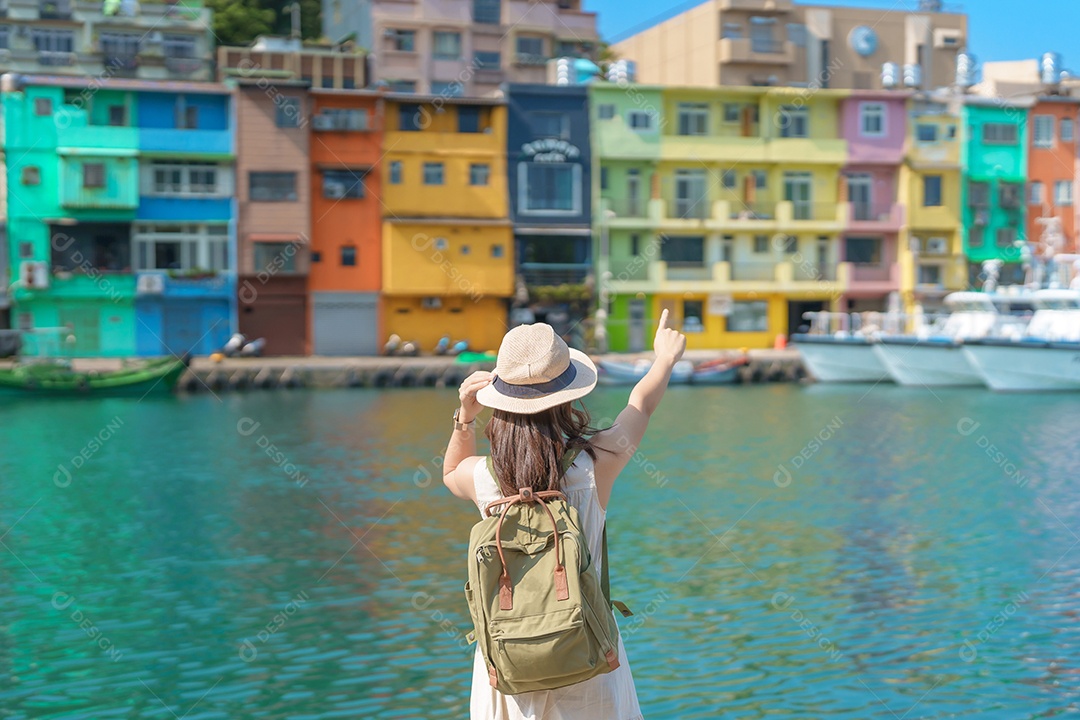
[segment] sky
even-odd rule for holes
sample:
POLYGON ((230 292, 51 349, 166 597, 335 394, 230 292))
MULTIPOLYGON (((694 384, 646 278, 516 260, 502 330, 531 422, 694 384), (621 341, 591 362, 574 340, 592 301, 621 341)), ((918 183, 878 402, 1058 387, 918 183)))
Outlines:
MULTIPOLYGON (((1074 43, 1080 20, 1080 0, 969 0, 965 3, 946 3, 949 8, 957 8, 968 15, 970 43, 969 50, 975 54, 979 62, 1039 58, 1044 52, 1053 51, 1063 54, 1063 68, 1080 76, 1080 45, 1074 43)), ((700 0, 684 2, 665 0, 584 0, 584 9, 599 13, 599 30, 602 38, 609 41, 639 31, 681 11, 700 4, 700 0), (666 12, 659 9, 666 6, 670 9, 666 12)), ((917 8, 917 0, 822 0, 815 3, 797 3, 901 10, 917 8)))

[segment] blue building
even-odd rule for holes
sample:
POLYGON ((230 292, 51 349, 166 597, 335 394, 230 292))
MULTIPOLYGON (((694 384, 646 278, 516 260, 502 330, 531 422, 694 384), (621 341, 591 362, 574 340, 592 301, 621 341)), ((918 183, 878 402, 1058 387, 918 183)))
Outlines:
POLYGON ((191 353, 208 354, 220 348, 237 326, 236 294, 235 155, 231 90, 223 86, 206 84, 175 84, 167 90, 137 93, 136 102, 139 151, 139 202, 131 235, 133 264, 136 272, 136 333, 138 354, 151 355, 191 353))
POLYGON ((508 148, 507 163, 511 218, 514 225, 518 283, 517 319, 550 322, 558 332, 570 332, 589 311, 593 285, 591 247, 591 152, 587 87, 583 85, 506 84, 505 88, 508 107, 508 148), (523 311, 525 293, 529 312, 523 311))

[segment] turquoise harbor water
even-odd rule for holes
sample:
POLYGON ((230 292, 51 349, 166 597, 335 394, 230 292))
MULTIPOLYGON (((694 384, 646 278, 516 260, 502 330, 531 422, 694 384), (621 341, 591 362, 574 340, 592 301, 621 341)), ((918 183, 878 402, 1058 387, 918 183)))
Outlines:
MULTIPOLYGON (((0 448, 0 718, 467 718, 470 651, 463 647, 468 615, 461 592, 467 531, 476 514, 441 488, 437 467, 456 397, 452 391, 420 390, 277 392, 170 399, 35 402, 5 400, 0 448)), ((1027 718, 1080 711, 1080 398, 880 387, 755 386, 671 390, 638 457, 617 486, 610 514, 614 592, 638 612, 622 626, 646 718, 1027 718)), ((589 399, 595 418, 614 415, 627 393, 602 390, 589 399)))

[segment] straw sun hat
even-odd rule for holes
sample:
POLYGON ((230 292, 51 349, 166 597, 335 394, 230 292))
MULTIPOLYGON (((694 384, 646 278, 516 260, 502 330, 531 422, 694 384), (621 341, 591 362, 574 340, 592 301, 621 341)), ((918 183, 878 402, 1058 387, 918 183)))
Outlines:
POLYGON ((493 382, 479 390, 476 397, 479 403, 490 408, 521 414, 533 414, 584 397, 597 385, 597 370, 592 361, 582 352, 571 348, 556 334, 551 326, 543 323, 513 327, 505 336, 498 352, 493 382))

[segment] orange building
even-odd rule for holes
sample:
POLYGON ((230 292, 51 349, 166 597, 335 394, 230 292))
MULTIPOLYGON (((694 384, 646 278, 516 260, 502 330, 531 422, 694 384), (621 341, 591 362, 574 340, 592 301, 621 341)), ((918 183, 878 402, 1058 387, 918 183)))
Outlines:
POLYGON ((1080 112, 1080 99, 1065 97, 1041 97, 1030 111, 1031 132, 1030 137, 1028 201, 1029 206, 1027 235, 1030 240, 1037 241, 1044 233, 1045 221, 1040 222, 1040 218, 1059 218, 1065 239, 1064 252, 1078 251, 1074 179, 1076 175, 1078 116, 1080 112))
POLYGON ((310 148, 311 177, 311 261, 308 283, 310 294, 310 346, 316 355, 350 355, 377 354, 379 347, 379 293, 381 286, 382 203, 379 164, 383 134, 383 103, 379 93, 359 90, 325 90, 312 88, 313 105, 310 148))

